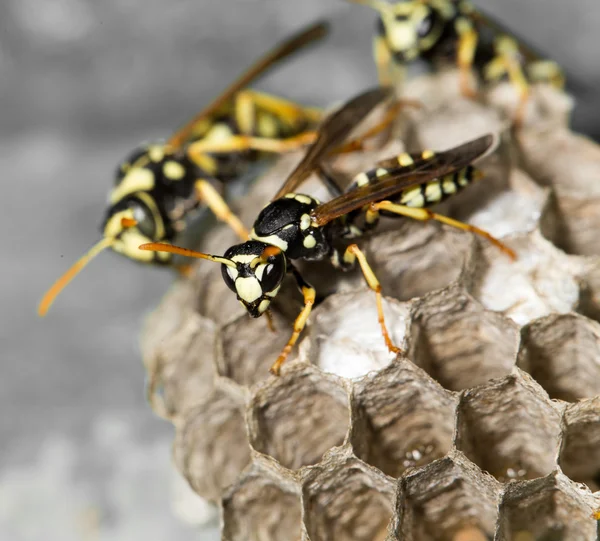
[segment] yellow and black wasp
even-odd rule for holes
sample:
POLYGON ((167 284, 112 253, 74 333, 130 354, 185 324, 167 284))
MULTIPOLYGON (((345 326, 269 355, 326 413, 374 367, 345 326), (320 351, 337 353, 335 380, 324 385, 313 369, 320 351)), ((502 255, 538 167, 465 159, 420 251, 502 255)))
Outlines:
POLYGON ((320 162, 370 110, 391 96, 391 89, 379 88, 359 95, 323 121, 316 140, 274 198, 260 213, 253 227, 248 241, 228 249, 222 257, 156 243, 142 245, 139 249, 172 253, 210 260, 221 264, 223 279, 252 317, 258 317, 267 312, 272 301, 276 296, 287 273, 292 273, 304 298, 304 307, 295 322, 292 336, 271 369, 276 375, 305 326, 315 300, 316 290, 305 281, 293 264, 298 259, 310 261, 328 259, 337 269, 348 270, 358 263, 370 288, 375 291, 379 321, 388 350, 397 353, 401 350, 392 343, 385 324, 382 305, 381 287, 363 252, 353 243, 348 245, 347 241, 357 237, 375 225, 380 213, 423 220, 434 219, 458 228, 479 234, 491 241, 513 258, 513 251, 486 232, 475 227, 432 212, 427 208, 458 192, 481 175, 470 163, 492 149, 496 137, 488 135, 440 153, 403 154, 391 160, 382 161, 372 170, 357 175, 346 192, 324 204, 309 195, 295 193, 295 189, 313 171, 328 175, 320 162))
POLYGON ((516 117, 519 121, 528 97, 530 83, 548 83, 559 89, 563 89, 565 83, 564 74, 556 62, 543 58, 501 26, 465 0, 403 0, 388 2, 384 0, 348 0, 373 8, 378 12, 377 33, 374 39, 374 55, 381 85, 391 85, 394 81, 393 70, 399 68, 401 72, 411 62, 421 59, 433 64, 455 63, 460 69, 461 92, 466 96, 473 97, 475 93, 470 81, 472 67, 484 83, 494 83, 506 79, 516 86, 520 97, 520 107, 516 117))
POLYGON ((165 265, 173 265, 170 254, 155 254, 137 249, 140 244, 146 242, 170 242, 186 228, 190 212, 203 203, 220 219, 226 222, 244 240, 248 238, 248 232, 238 218, 232 213, 219 193, 220 185, 240 175, 265 152, 282 152, 295 149, 313 141, 315 136, 314 128, 322 118, 321 110, 302 106, 282 98, 247 89, 250 84, 275 64, 309 44, 324 37, 328 29, 325 23, 319 21, 284 42, 258 61, 232 84, 215 100, 169 138, 165 143, 145 145, 132 152, 118 168, 102 228, 102 238, 47 291, 38 308, 39 315, 44 315, 58 294, 89 261, 104 249, 109 248, 138 262, 165 265))

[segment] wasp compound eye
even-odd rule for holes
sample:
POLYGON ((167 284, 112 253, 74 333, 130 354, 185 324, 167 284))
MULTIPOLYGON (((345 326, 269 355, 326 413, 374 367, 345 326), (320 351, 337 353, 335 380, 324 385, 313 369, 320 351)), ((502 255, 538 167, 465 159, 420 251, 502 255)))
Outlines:
POLYGON ((420 38, 426 37, 432 30, 434 23, 435 16, 433 12, 430 12, 422 19, 418 25, 417 29, 417 33, 420 38))
POLYGON ((256 274, 259 279, 263 293, 267 294, 275 290, 282 282, 286 271, 285 261, 283 257, 278 257, 275 261, 259 266, 256 271, 256 274))

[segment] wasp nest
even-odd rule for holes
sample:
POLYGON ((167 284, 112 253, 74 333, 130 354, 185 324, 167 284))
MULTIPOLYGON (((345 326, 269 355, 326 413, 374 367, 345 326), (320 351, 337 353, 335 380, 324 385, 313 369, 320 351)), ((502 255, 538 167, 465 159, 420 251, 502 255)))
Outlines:
MULTIPOLYGON (((515 263, 483 239, 436 223, 383 219, 378 231, 360 241, 386 295, 384 308, 391 335, 405 353, 395 358, 386 350, 377 321, 375 299, 358 271, 344 275, 323 263, 303 266, 307 278, 317 287, 319 303, 300 342, 278 378, 267 372, 286 340, 302 302, 292 283, 285 283, 274 309, 275 332, 270 331, 264 318, 250 319, 224 284, 217 265, 200 262, 192 279, 177 281, 145 326, 144 355, 149 377, 149 399, 155 411, 175 424, 174 461, 197 494, 220 505, 223 539, 342 541, 401 540, 596 540, 597 524, 593 517, 600 504, 600 210, 600 148, 567 128, 570 106, 568 98, 541 87, 534 91, 522 130, 505 135, 500 149, 481 163, 487 178, 444 204, 440 210, 490 231, 518 253, 515 263)), ((407 110, 402 114, 401 137, 379 149, 337 159, 336 166, 352 174, 403 149, 445 149, 491 131, 504 131, 517 102, 511 88, 501 86, 476 103, 446 89, 459 88, 452 72, 414 80, 406 90, 425 104, 421 110, 407 110)), ((296 155, 281 159, 236 206, 249 225, 300 157, 296 155)), ((237 240, 224 228, 217 226, 201 247, 219 254, 237 240)), ((313 178, 302 190, 318 196, 321 189, 313 178)))

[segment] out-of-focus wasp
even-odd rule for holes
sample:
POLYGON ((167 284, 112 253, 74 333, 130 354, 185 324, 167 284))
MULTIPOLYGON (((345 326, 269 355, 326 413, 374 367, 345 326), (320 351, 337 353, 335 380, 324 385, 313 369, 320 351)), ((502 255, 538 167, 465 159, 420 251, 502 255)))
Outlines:
POLYGON ((374 169, 358 175, 345 193, 323 204, 315 198, 294 191, 312 171, 328 175, 319 161, 373 108, 392 94, 390 89, 380 88, 361 94, 324 120, 319 130, 317 139, 272 201, 260 213, 251 232, 249 241, 229 248, 222 257, 155 243, 143 245, 139 249, 175 253, 221 263, 223 279, 252 317, 258 317, 267 311, 287 272, 293 275, 304 298, 304 308, 295 321, 292 336, 270 370, 276 375, 303 330, 314 303, 316 292, 302 277, 293 264, 293 260, 321 260, 328 258, 337 269, 348 270, 358 261, 368 285, 376 294, 378 316, 385 342, 390 351, 398 353, 400 349, 393 344, 385 325, 380 285, 364 254, 355 243, 339 247, 375 225, 380 213, 424 220, 434 219, 458 228, 480 234, 491 241, 513 258, 515 253, 488 233, 475 227, 432 212, 426 208, 458 192, 480 175, 470 163, 491 149, 495 139, 489 134, 442 153, 405 154, 379 163, 374 169))
POLYGON ((322 112, 314 108, 304 107, 281 98, 247 89, 250 84, 275 64, 309 44, 324 37, 329 27, 321 22, 309 27, 284 42, 258 61, 231 85, 215 100, 169 138, 167 142, 142 146, 130 154, 117 170, 114 185, 109 195, 109 204, 102 227, 103 237, 51 287, 40 302, 38 313, 43 316, 59 293, 89 261, 107 247, 138 262, 172 266, 171 254, 155 254, 137 249, 142 242, 170 242, 185 229, 191 212, 203 202, 220 219, 226 222, 245 241, 249 234, 240 221, 230 210, 217 189, 220 185, 240 175, 265 152, 283 152, 293 150, 313 141, 316 135, 312 130, 322 118, 322 112))
POLYGON ((393 70, 399 68, 402 72, 408 63, 421 59, 434 64, 455 62, 460 69, 462 93, 471 98, 476 94, 469 81, 472 67, 485 83, 494 83, 506 78, 519 89, 520 103, 517 120, 521 118, 523 107, 528 97, 530 83, 548 83, 560 89, 564 87, 565 82, 562 70, 554 61, 544 59, 500 25, 479 11, 468 0, 401 0, 393 2, 382 0, 348 0, 374 8, 378 13, 378 33, 374 39, 374 55, 381 84, 388 85, 394 83, 393 70))

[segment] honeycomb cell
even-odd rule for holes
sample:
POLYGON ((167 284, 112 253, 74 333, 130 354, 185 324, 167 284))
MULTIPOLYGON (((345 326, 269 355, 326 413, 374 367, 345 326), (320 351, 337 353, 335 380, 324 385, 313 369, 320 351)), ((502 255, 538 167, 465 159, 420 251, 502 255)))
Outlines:
MULTIPOLYGON (((360 377, 370 371, 382 368, 395 359, 396 355, 387 349, 378 320, 375 294, 371 289, 364 288, 354 292, 331 295, 312 312, 309 337, 301 347, 300 358, 313 363, 324 371, 348 378, 360 377)), ((398 347, 403 348, 404 340, 409 320, 410 305, 385 297, 383 301, 386 325, 393 342, 398 347)))
POLYGON ((292 332, 294 319, 283 316, 279 310, 271 310, 275 331, 270 330, 266 316, 254 319, 245 314, 229 324, 224 326, 221 331, 222 341, 222 347, 217 370, 220 375, 231 379, 240 385, 249 386, 259 381, 269 378, 269 369, 287 342, 292 332))
POLYGON ((559 460, 561 468, 566 475, 572 480, 586 483, 591 489, 596 491, 600 490, 600 396, 569 405, 565 410, 563 422, 564 428, 563 440, 559 460))
POLYGON ((343 448, 329 454, 323 462, 305 471, 303 487, 304 519, 306 530, 311 541, 383 541, 387 536, 389 524, 393 514, 394 484, 393 480, 354 457, 349 448, 343 448))
POLYGON ((232 487, 225 494, 222 501, 222 541, 246 541, 253 539, 264 541, 300 540, 302 535, 302 513, 300 485, 290 478, 289 473, 283 472, 263 457, 257 456, 232 487))
POLYGON ((453 450, 449 455, 403 477, 400 482, 397 503, 397 517, 393 526, 394 539, 398 541, 455 541, 459 539, 468 539, 472 541, 492 538, 495 528, 500 497, 500 484, 488 474, 482 472, 459 452, 453 450))
POLYGON ((250 451, 243 413, 243 402, 227 390, 218 388, 206 397, 203 403, 187 411, 184 418, 177 427, 173 453, 177 467, 197 494, 212 501, 220 500, 223 489, 233 483, 240 473, 250 461, 250 451))
POLYGON ((458 407, 456 438, 456 446, 471 460, 503 482, 515 479, 531 479, 543 476, 554 470, 559 447, 561 430, 560 421, 561 416, 557 406, 550 401, 543 390, 526 374, 516 369, 514 374, 464 392, 458 407))
POLYGON ((256 450, 272 457, 285 467, 295 469, 319 462, 326 451, 343 443, 349 427, 349 401, 348 392, 337 378, 325 375, 313 367, 302 364, 291 364, 283 369, 282 376, 273 378, 255 393, 249 407, 248 420, 251 443, 256 450))
POLYGON ((551 398, 574 402, 581 399, 600 395, 600 324, 577 314, 551 315, 534 322, 522 329, 522 343, 516 364, 523 370, 529 372, 538 383, 544 388, 551 398))
POLYGON ((486 310, 467 293, 458 286, 452 287, 426 296, 417 307, 414 317, 409 342, 409 358, 449 390, 462 390, 510 373, 515 361, 518 341, 518 329, 514 324, 499 314, 486 310))
POLYGON ((369 261, 375 270, 385 294, 400 300, 408 300, 448 286, 458 279, 469 261, 473 248, 473 237, 456 229, 433 222, 426 223, 409 220, 390 220, 394 225, 394 229, 377 235, 369 239, 366 250, 369 261))
POLYGON ((190 311, 179 327, 170 335, 165 337, 158 343, 151 356, 147 354, 146 359, 148 376, 147 395, 153 410, 164 418, 173 419, 183 414, 189 409, 201 402, 214 386, 215 374, 214 364, 215 348, 218 335, 213 322, 190 311))
POLYGON ((357 456, 392 477, 398 477, 408 468, 421 466, 445 455, 452 448, 455 410, 458 401, 456 396, 444 389, 410 361, 402 360, 357 383, 353 395, 354 420, 350 436, 350 441, 357 456))
POLYGON ((510 245, 516 252, 518 259, 513 262, 492 246, 486 246, 477 265, 473 270, 469 290, 487 308, 501 313, 519 325, 523 325, 537 318, 553 313, 568 313, 576 307, 580 297, 578 281, 574 274, 580 270, 580 265, 556 248, 541 236, 539 232, 535 231, 531 233, 511 238, 510 245))
POLYGON ((501 503, 496 539, 511 541, 530 540, 559 540, 596 541, 596 521, 592 518, 593 506, 593 499, 590 492, 583 489, 559 472, 554 472, 545 477, 532 481, 511 483, 506 486, 501 503))

